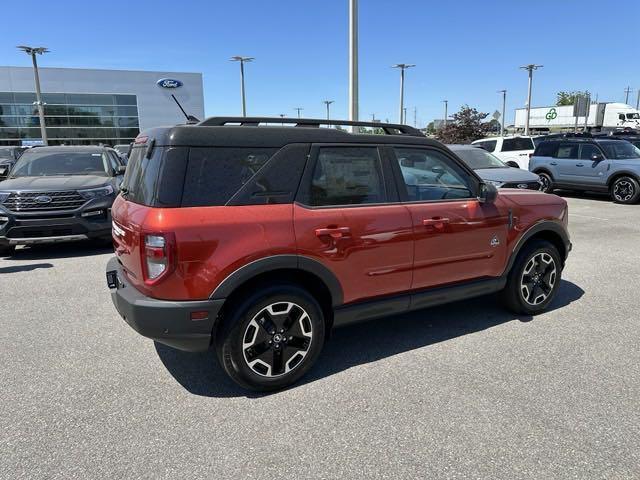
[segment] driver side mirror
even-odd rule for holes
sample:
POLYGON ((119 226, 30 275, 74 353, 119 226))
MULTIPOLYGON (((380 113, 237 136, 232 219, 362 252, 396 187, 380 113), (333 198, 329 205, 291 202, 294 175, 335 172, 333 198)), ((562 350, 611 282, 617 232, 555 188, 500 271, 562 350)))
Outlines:
POLYGON ((124 165, 119 165, 116 169, 115 171, 115 175, 118 176, 123 175, 126 171, 126 166, 124 165))
POLYGON ((597 162, 603 160, 604 158, 601 153, 596 153, 591 156, 591 160, 597 162))
POLYGON ((478 199, 481 203, 485 203, 490 204, 494 203, 496 199, 498 194, 498 190, 494 185, 486 183, 480 183, 480 193, 478 199))

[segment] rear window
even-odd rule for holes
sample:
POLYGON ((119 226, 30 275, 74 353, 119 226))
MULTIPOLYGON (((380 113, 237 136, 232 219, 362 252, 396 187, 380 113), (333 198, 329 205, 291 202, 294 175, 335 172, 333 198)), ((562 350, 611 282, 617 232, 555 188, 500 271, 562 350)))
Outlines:
POLYGON ((133 147, 121 188, 124 193, 125 198, 129 201, 145 205, 153 205, 155 200, 156 188, 160 166, 160 157, 162 154, 162 148, 154 148, 152 152, 151 158, 147 158, 147 152, 149 147, 145 145, 133 147))
POLYGON ((534 148, 533 140, 530 138, 515 137, 517 138, 510 138, 504 139, 502 147, 502 152, 510 151, 533 150, 534 148))
POLYGON ((188 207, 197 206, 218 206, 226 204, 242 186, 246 184, 278 149, 257 147, 248 148, 226 147, 203 148, 199 147, 190 149, 182 199, 182 206, 188 207))

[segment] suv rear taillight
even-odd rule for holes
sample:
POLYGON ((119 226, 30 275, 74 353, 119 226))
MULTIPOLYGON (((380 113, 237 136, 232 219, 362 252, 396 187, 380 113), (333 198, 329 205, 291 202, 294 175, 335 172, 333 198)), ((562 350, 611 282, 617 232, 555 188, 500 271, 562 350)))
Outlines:
POLYGON ((144 249, 142 257, 142 264, 145 284, 152 285, 158 282, 172 271, 175 267, 175 253, 176 245, 174 233, 143 233, 141 243, 144 249))

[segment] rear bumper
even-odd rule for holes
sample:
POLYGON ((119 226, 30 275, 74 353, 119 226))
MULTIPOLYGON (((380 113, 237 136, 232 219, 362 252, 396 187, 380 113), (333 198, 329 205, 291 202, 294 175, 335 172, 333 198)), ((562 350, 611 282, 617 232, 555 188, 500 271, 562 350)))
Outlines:
POLYGON ((187 351, 203 351, 208 349, 212 341, 212 334, 215 323, 225 299, 196 301, 172 301, 160 300, 145 296, 128 282, 116 257, 108 262, 106 269, 108 278, 116 279, 117 288, 111 288, 111 295, 114 305, 121 316, 135 331, 144 336, 174 348, 187 351), (191 314, 194 310, 200 312, 204 311, 208 312, 208 317, 203 320, 191 320, 191 314))

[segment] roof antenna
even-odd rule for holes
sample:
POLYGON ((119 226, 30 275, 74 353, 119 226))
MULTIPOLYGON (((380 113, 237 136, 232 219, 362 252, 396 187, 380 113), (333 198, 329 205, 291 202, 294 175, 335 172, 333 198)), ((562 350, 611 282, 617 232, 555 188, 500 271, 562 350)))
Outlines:
POLYGON ((180 109, 183 114, 187 120, 186 124, 192 124, 199 123, 199 119, 198 119, 194 116, 187 114, 186 112, 173 93, 171 96, 180 109))

